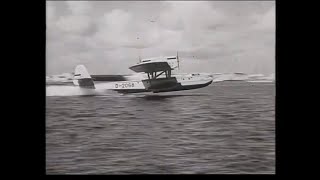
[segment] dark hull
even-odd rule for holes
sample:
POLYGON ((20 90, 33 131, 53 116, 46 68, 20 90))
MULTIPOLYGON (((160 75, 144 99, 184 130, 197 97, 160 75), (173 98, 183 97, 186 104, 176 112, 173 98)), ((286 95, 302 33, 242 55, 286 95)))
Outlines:
POLYGON ((137 93, 150 92, 152 92, 144 89, 121 89, 117 90, 113 89, 113 91, 115 91, 119 93, 126 94, 137 93))
POLYGON ((170 89, 163 90, 157 91, 153 91, 154 93, 165 92, 178 91, 189 90, 201 88, 205 87, 211 84, 213 82, 211 81, 209 82, 204 84, 192 85, 183 86, 180 84, 174 88, 170 89))
POLYGON ((168 89, 176 87, 178 85, 180 85, 175 77, 171 77, 169 78, 162 78, 152 79, 142 80, 143 83, 146 89, 152 91, 160 89, 168 89))
POLYGON ((124 75, 91 75, 92 80, 95 81, 107 81, 111 82, 116 81, 126 81, 126 77, 125 79, 124 75))
POLYGON ((124 89, 114 90, 114 91, 125 94, 130 93, 134 93, 151 92, 155 93, 166 92, 178 91, 189 90, 196 89, 205 87, 211 84, 213 82, 211 81, 209 82, 204 84, 192 85, 183 86, 180 84, 172 88, 165 89, 156 91, 155 90, 151 91, 152 90, 136 89, 124 89))

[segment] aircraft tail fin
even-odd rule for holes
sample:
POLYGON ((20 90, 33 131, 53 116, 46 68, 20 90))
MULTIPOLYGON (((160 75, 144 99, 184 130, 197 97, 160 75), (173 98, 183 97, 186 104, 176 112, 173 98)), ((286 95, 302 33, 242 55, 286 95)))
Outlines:
POLYGON ((75 68, 74 75, 74 79, 73 81, 74 85, 79 86, 83 88, 86 88, 95 89, 94 83, 92 79, 85 66, 83 65, 77 65, 75 68))

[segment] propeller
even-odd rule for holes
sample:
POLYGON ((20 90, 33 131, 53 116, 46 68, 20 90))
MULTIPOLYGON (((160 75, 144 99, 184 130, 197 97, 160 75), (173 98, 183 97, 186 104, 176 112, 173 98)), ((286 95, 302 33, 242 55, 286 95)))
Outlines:
POLYGON ((176 55, 178 66, 178 70, 179 68, 179 61, 178 50, 177 52, 177 57, 176 55))

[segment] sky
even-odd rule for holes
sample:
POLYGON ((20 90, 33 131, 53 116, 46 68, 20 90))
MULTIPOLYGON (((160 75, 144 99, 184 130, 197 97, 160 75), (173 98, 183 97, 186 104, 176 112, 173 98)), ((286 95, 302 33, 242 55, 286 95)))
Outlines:
POLYGON ((241 72, 251 74, 263 74, 267 75, 275 73, 275 1, 47 1, 46 10, 46 74, 49 75, 73 72, 76 65, 81 64, 86 66, 90 74, 133 74, 129 67, 139 62, 139 57, 144 58, 163 56, 174 56, 179 51, 180 67, 179 72, 197 72, 222 73, 241 72))

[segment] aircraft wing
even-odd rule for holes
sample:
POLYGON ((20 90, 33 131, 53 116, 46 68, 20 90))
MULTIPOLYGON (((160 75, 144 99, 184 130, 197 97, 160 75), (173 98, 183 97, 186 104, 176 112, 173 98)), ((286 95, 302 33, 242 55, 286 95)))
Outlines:
POLYGON ((171 68, 168 62, 160 61, 158 62, 148 62, 140 63, 136 65, 130 67, 129 69, 130 69, 136 72, 144 72, 149 73, 161 71, 171 70, 171 68))

